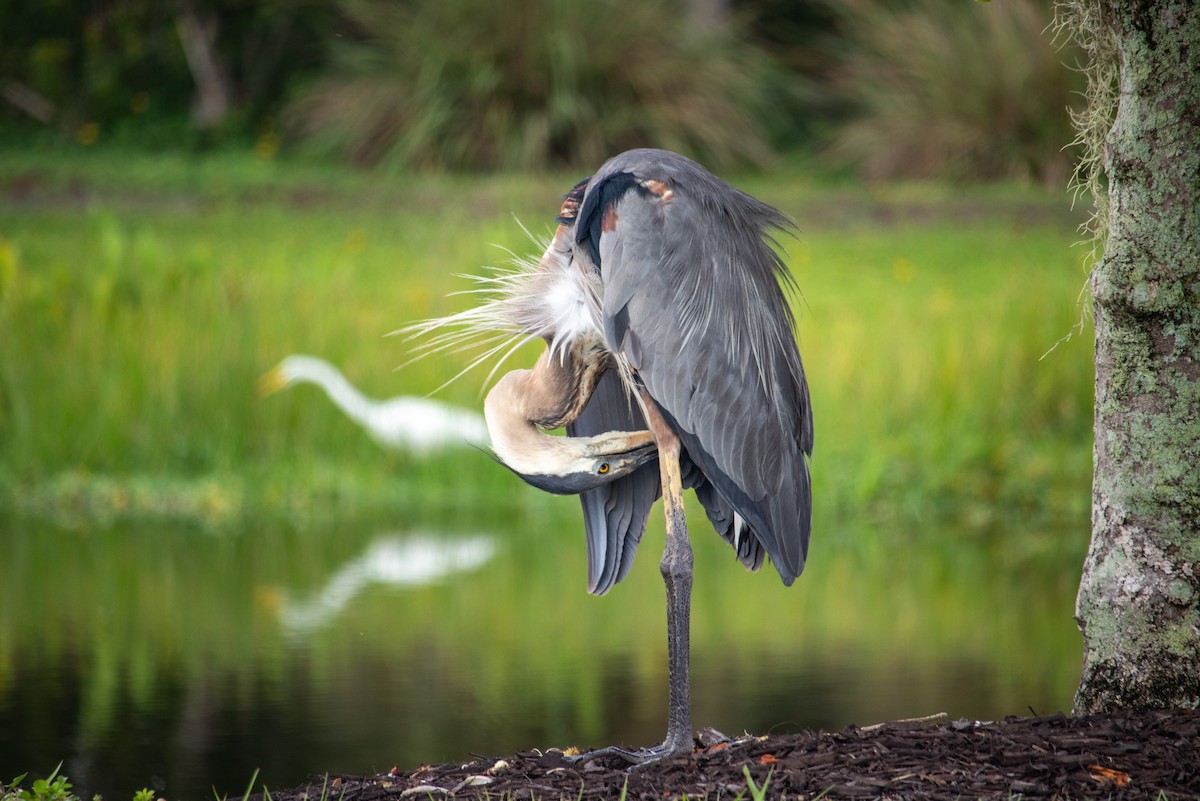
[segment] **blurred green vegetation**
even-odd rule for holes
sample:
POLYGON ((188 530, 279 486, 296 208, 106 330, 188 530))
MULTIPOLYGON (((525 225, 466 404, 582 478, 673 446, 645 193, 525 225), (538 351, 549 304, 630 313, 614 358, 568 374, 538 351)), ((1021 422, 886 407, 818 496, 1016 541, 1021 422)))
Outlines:
POLYGON ((254 146, 263 157, 300 152, 400 173, 415 168, 489 169, 564 167, 592 169, 608 155, 635 145, 676 149, 716 168, 774 165, 780 155, 827 153, 868 178, 931 177, 1065 181, 1073 161, 1067 106, 1078 105, 1081 86, 1074 50, 1057 50, 1048 31, 1052 8, 1036 0, 1007 0, 1003 3, 947 0, 741 0, 715 4, 676 0, 598 0, 585 6, 566 0, 485 3, 462 0, 311 0, 287 3, 226 0, 162 5, 151 0, 15 0, 0 7, 0 140, 25 144, 37 140, 172 151, 254 146), (724 7, 727 13, 703 14, 708 6, 724 7))
MULTIPOLYGON (((544 234, 559 196, 575 175, 387 178, 243 158, 130 160, 88 150, 72 157, 0 157, 0 181, 25 193, 0 205, 0 503, 6 508, 59 516, 149 515, 222 521, 260 512, 301 516, 340 508, 456 507, 469 498, 513 504, 510 478, 476 450, 419 459, 381 451, 310 386, 263 399, 254 392, 257 377, 288 353, 304 352, 330 359, 370 395, 425 394, 458 374, 470 354, 452 354, 407 365, 415 344, 386 334, 410 322, 469 304, 465 273, 539 250, 520 225, 544 234)), ((1090 468, 1091 352, 1079 297, 1083 282, 1082 252, 1071 247, 1077 220, 1059 196, 1010 185, 963 190, 922 184, 870 189, 823 178, 800 166, 736 182, 795 216, 803 233, 785 246, 803 297, 797 298, 798 334, 812 386, 818 433, 814 469, 818 514, 862 513, 987 521, 1013 516, 1073 520, 1085 516, 1090 468)), ((480 406, 485 370, 454 381, 435 397, 467 406, 480 406)), ((516 355, 514 365, 532 361, 533 351, 516 355)))
POLYGON ((756 112, 767 107, 765 75, 772 68, 765 53, 736 31, 684 24, 674 4, 641 0, 601 0, 583 10, 575 0, 521 0, 503 3, 449 3, 442 0, 363 3, 354 0, 338 6, 355 31, 333 49, 329 69, 291 103, 284 117, 320 146, 356 164, 404 167, 533 168, 602 163, 610 154, 648 143, 696 155, 714 167, 766 162, 771 154, 756 112))
POLYGON ((911 0, 891 4, 876 0, 846 0, 835 5, 846 39, 833 84, 855 111, 839 131, 833 152, 874 181, 903 177, 970 179, 1018 178, 1061 188, 1072 174, 1078 155, 1068 109, 1082 106, 1084 78, 1077 66, 1085 61, 1073 44, 1052 40, 1053 4, 1032 2, 948 3, 944 0, 911 0))

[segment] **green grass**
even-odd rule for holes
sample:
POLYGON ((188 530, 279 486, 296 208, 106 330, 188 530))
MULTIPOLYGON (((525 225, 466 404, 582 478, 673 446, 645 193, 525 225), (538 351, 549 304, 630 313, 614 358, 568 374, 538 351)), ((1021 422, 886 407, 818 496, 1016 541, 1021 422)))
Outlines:
POLYGON ((816 473, 825 475, 824 501, 834 507, 870 505, 887 513, 932 511, 980 520, 1016 514, 1074 515, 1086 501, 1091 414, 1090 337, 1082 335, 1058 344, 1081 321, 1077 299, 1082 277, 1060 231, 989 220, 982 224, 944 224, 858 232, 851 238, 813 234, 809 251, 798 255, 796 271, 812 307, 801 324, 800 342, 809 359, 819 431, 816 473))
MULTIPOLYGON (((80 801, 80 797, 72 791, 73 786, 65 775, 59 773, 63 764, 59 764, 47 777, 33 780, 28 787, 22 787, 27 775, 16 777, 6 785, 0 781, 0 801, 80 801)), ((156 795, 151 789, 144 788, 135 792, 132 797, 133 801, 154 801, 156 795)), ((249 798, 258 775, 256 771, 242 797, 243 801, 249 798)), ((270 801, 270 793, 264 785, 263 792, 266 801, 270 801)), ((327 797, 323 790, 320 801, 324 801, 327 797)), ((100 801, 100 796, 94 796, 92 801, 100 801)), ((222 796, 216 795, 217 801, 223 801, 222 796)))
MULTIPOLYGON (((385 335, 408 322, 463 307, 461 275, 535 249, 517 221, 543 233, 571 176, 413 177, 387 179, 229 154, 208 158, 35 151, 0 155, 0 301, 0 507, 24 513, 79 518, 139 515, 218 522, 255 514, 309 515, 332 509, 381 509, 513 502, 505 473, 475 451, 424 460, 382 452, 310 387, 263 399, 255 393, 256 377, 290 352, 328 357, 370 395, 425 394, 458 373, 467 356, 426 359, 396 371, 411 355, 412 343, 385 335)), ((1090 468, 1091 376, 1090 330, 1053 347, 1079 326, 1084 273, 1066 196, 1013 186, 968 191, 930 184, 871 189, 820 179, 794 165, 780 174, 735 181, 794 215, 803 233, 786 247, 799 286, 799 338, 812 388, 818 435, 814 469, 818 515, 834 518, 850 511, 991 523, 1008 518, 1085 519, 1090 468)), ((479 407, 484 371, 476 371, 437 394, 440 399, 479 407)))
MULTIPOLYGON (((0 781, 0 801, 79 801, 79 796, 72 792, 73 786, 65 775, 60 773, 62 762, 46 777, 31 781, 28 787, 23 787, 27 774, 14 778, 6 785, 0 781)), ((132 795, 133 801, 153 801, 155 796, 152 790, 143 788, 132 795)))
MULTIPOLYGON (((60 764, 48 778, 35 780, 29 789, 21 788, 24 776, 12 780, 7 788, 0 782, 0 801, 79 801, 79 797, 71 792, 72 786, 65 776, 59 774, 60 764)), ((768 775, 761 786, 756 785, 747 767, 744 772, 750 797, 754 801, 764 801, 767 789, 773 770, 768 775)), ((330 791, 328 773, 323 777, 320 791, 313 801, 328 801, 335 797, 330 791)), ((153 801, 155 793, 147 788, 134 793, 133 801, 153 801)), ((247 801, 252 794, 258 775, 256 770, 242 796, 242 801, 247 801)), ((626 801, 628 782, 626 781, 616 801, 626 801)), ((261 791, 265 801, 271 801, 272 795, 264 784, 261 791)), ((214 792, 215 801, 226 801, 227 797, 214 792)), ((512 799, 511 792, 499 797, 505 801, 512 799)), ((742 799, 748 791, 743 791, 735 798, 742 799)), ((346 792, 343 788, 338 798, 343 798, 346 792)), ((584 791, 580 788, 580 798, 584 791)))

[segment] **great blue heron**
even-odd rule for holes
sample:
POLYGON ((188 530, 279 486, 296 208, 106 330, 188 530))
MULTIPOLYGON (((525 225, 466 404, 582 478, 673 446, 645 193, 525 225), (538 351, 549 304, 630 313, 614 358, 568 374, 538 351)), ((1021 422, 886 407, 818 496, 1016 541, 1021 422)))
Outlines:
POLYGON ((663 744, 645 749, 608 748, 585 755, 616 754, 638 764, 692 751, 688 627, 693 557, 686 530, 682 490, 692 487, 718 533, 732 545, 741 563, 754 571, 767 554, 787 586, 804 568, 811 526, 811 490, 808 462, 814 441, 808 388, 784 291, 793 283, 770 238, 772 229, 789 230, 792 223, 782 213, 721 181, 697 163, 668 151, 641 149, 617 155, 565 196, 554 237, 539 262, 492 279, 492 297, 473 309, 415 327, 419 331, 457 325, 430 345, 441 348, 487 334, 501 341, 479 359, 500 351, 513 337, 544 338, 548 346, 533 368, 504 374, 486 398, 485 413, 496 456, 529 483, 554 493, 581 493, 587 541, 589 592, 602 595, 627 574, 653 502, 663 497, 667 537, 660 567, 666 585, 669 662, 668 732, 663 744), (568 437, 555 437, 544 430, 564 426, 568 437))
POLYGON ((259 379, 259 391, 266 395, 297 383, 312 383, 318 385, 345 414, 365 429, 372 438, 385 447, 403 449, 420 454, 428 453, 440 448, 467 445, 485 446, 489 441, 484 419, 475 411, 456 407, 421 397, 401 396, 382 401, 369 398, 352 385, 336 367, 319 358, 305 355, 290 355, 259 379))

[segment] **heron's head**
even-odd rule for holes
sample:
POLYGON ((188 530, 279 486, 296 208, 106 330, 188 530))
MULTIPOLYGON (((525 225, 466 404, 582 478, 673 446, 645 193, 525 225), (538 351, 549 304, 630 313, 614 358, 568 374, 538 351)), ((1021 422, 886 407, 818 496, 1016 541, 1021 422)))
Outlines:
POLYGON ((518 447, 504 447, 494 440, 497 456, 502 463, 528 483, 545 491, 561 495, 578 494, 616 480, 657 458, 657 449, 649 431, 614 431, 590 437, 558 437, 542 434, 535 438, 523 439, 518 447))

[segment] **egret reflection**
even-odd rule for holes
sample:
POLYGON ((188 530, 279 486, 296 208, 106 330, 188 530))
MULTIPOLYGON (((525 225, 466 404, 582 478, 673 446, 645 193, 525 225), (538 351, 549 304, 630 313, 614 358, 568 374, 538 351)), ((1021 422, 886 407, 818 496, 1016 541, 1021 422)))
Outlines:
POLYGON ((280 606, 279 616, 284 631, 290 634, 311 632, 333 621, 353 598, 372 584, 383 584, 399 587, 418 587, 430 585, 451 575, 476 569, 486 563, 494 554, 495 547, 493 539, 482 535, 451 539, 421 534, 415 535, 381 537, 372 542, 362 554, 338 569, 320 589, 300 599, 285 597, 280 606))

